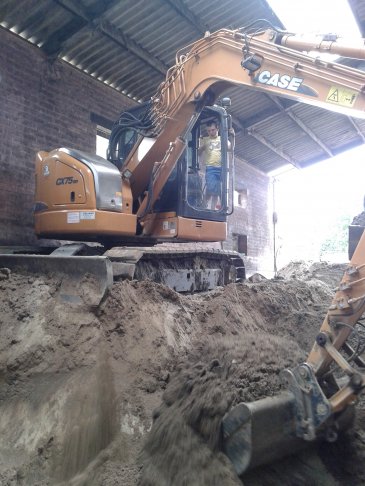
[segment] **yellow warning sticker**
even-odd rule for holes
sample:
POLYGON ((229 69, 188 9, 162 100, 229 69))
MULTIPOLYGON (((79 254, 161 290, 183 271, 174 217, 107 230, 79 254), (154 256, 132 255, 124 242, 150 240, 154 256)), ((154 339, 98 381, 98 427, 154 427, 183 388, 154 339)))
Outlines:
POLYGON ((333 85, 330 89, 326 99, 327 102, 333 103, 342 106, 349 107, 353 107, 357 97, 357 92, 350 89, 343 88, 334 86, 333 85))

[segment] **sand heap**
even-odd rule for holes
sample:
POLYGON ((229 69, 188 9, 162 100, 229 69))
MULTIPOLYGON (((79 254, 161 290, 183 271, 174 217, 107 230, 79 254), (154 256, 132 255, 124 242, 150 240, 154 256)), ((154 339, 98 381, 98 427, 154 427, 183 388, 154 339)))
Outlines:
POLYGON ((237 478, 229 462, 219 449, 219 422, 225 411, 238 402, 275 394, 280 387, 279 371, 302 360, 310 349, 332 295, 331 289, 335 285, 289 277, 282 279, 232 285, 199 295, 181 295, 153 282, 117 282, 104 302, 96 307, 66 305, 59 300, 60 282, 56 277, 18 275, 3 269, 0 273, 0 323, 2 338, 0 346, 1 381, 0 446, 0 484, 9 485, 144 485, 172 485, 289 484, 365 484, 363 410, 360 403, 356 426, 338 444, 321 446, 320 451, 314 449, 275 465, 251 472, 241 479, 237 478))

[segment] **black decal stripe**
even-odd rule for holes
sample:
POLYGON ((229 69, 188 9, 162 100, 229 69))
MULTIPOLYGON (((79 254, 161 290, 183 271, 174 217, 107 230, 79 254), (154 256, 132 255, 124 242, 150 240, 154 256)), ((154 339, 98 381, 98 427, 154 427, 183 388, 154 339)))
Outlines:
POLYGON ((306 85, 302 84, 301 84, 297 91, 299 93, 310 96, 317 97, 318 97, 318 93, 310 87, 306 85))

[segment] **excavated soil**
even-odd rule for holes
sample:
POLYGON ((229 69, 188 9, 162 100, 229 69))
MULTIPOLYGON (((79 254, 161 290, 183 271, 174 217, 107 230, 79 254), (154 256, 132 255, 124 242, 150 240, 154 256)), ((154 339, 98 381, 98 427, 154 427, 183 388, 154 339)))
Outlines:
POLYGON ((118 281, 103 302, 97 305, 85 298, 81 304, 65 303, 60 297, 62 283, 58 278, 39 275, 27 276, 0 269, 0 326, 1 330, 0 359, 1 371, 0 396, 0 484, 32 486, 59 485, 187 486, 222 485, 365 485, 365 404, 360 400, 354 426, 334 444, 323 443, 269 466, 257 468, 238 479, 227 457, 221 452, 219 426, 223 414, 237 403, 277 394, 281 387, 279 372, 302 361, 310 350, 344 266, 296 262, 283 269, 278 279, 242 283, 195 295, 181 295, 161 285, 150 282, 118 281))
POLYGON ((351 224, 354 225, 365 226, 365 211, 362 212, 354 217, 351 224))

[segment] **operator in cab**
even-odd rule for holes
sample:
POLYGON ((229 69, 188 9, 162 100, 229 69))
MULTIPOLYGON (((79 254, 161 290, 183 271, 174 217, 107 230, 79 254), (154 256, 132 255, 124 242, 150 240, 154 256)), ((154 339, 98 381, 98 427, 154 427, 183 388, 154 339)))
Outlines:
MULTIPOLYGON (((200 138, 200 142, 198 150, 199 157, 203 157, 204 163, 201 165, 205 167, 205 187, 206 207, 212 210, 216 210, 220 208, 221 201, 220 201, 222 189, 222 173, 221 150, 221 138, 219 134, 219 127, 217 121, 213 120, 208 123, 206 128, 208 136, 200 138)), ((228 150, 231 151, 231 143, 228 141, 228 150)))
POLYGON ((200 157, 204 154, 206 200, 207 208, 210 209, 215 210, 217 206, 221 192, 221 140, 218 129, 218 123, 215 121, 210 121, 207 125, 207 136, 200 139, 200 145, 198 151, 200 157))

